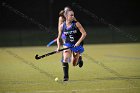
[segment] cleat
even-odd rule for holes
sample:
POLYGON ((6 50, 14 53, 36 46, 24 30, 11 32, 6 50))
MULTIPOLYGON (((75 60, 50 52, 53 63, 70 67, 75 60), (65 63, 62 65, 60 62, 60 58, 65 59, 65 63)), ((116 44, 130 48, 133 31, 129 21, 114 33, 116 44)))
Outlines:
POLYGON ((80 55, 78 62, 79 67, 81 68, 83 65, 83 61, 81 56, 80 55))
POLYGON ((64 81, 68 81, 69 79, 68 78, 64 78, 63 82, 64 81))

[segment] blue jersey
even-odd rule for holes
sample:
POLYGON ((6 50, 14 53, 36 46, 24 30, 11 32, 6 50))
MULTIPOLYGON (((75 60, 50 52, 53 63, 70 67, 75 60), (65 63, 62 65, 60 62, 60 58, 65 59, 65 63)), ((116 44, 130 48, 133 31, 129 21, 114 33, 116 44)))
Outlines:
POLYGON ((69 28, 66 26, 66 22, 64 22, 63 26, 62 31, 66 37, 66 43, 70 43, 74 44, 79 40, 81 36, 81 32, 79 30, 76 26, 76 21, 72 21, 72 23, 70 27, 69 28))

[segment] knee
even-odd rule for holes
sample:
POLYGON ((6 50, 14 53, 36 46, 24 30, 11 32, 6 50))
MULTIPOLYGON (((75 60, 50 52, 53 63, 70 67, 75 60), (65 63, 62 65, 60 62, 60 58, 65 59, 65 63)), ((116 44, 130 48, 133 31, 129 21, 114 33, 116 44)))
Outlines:
POLYGON ((67 51, 67 50, 63 52, 63 62, 69 62, 70 60, 70 51, 67 51))
POLYGON ((64 63, 68 63, 70 58, 68 57, 64 57, 63 61, 64 63))

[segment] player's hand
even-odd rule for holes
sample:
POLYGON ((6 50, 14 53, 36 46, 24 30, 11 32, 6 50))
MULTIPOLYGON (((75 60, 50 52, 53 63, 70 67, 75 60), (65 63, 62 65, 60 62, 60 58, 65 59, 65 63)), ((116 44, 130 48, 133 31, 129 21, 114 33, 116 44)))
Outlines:
POLYGON ((57 46, 56 52, 59 52, 60 48, 58 47, 57 46))
POLYGON ((80 44, 77 43, 73 46, 76 47, 80 45, 80 44))

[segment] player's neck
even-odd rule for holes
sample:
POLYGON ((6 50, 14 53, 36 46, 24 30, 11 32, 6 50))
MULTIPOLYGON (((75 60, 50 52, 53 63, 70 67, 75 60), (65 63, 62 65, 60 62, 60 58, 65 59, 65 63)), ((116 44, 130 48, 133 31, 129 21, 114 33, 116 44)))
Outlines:
POLYGON ((66 19, 66 23, 67 27, 71 25, 71 21, 67 20, 66 19))

